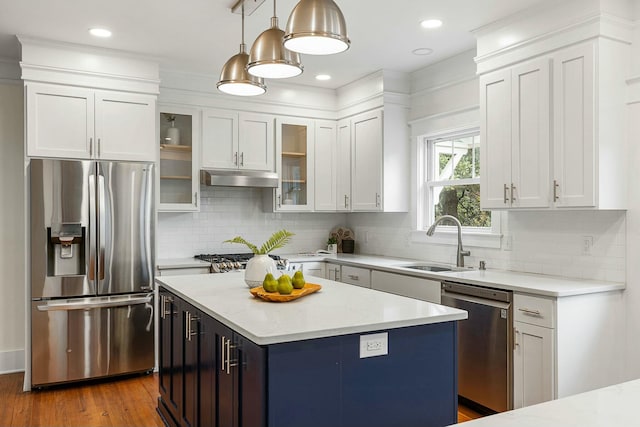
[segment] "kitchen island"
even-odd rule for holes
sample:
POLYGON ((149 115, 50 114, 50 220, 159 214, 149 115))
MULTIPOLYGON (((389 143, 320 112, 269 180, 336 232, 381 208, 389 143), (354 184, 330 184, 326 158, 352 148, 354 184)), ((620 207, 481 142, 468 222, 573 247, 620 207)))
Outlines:
POLYGON ((243 280, 243 272, 222 274, 163 277, 155 279, 160 286, 160 394, 158 410, 168 425, 196 425, 257 427, 396 426, 444 426, 455 422, 457 415, 457 380, 456 321, 466 319, 466 312, 448 307, 313 277, 313 282, 323 286, 319 292, 285 303, 272 303, 253 298, 243 280))

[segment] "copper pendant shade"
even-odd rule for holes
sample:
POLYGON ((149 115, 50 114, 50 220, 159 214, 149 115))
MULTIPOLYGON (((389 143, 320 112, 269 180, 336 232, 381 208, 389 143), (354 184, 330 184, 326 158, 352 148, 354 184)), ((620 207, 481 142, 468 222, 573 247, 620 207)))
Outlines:
POLYGON ((346 24, 343 14, 337 5, 333 0, 300 0, 291 13, 285 29, 284 46, 291 51, 307 54, 318 55, 324 55, 342 52, 348 49, 350 45, 350 41, 347 35, 346 24))

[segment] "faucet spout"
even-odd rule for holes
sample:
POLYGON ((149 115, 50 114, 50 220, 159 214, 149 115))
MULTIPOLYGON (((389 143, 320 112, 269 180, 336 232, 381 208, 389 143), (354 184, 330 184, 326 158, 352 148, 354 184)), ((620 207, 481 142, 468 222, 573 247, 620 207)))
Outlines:
POLYGON ((456 225, 457 229, 457 236, 458 240, 457 247, 457 261, 456 263, 457 267, 464 267, 464 257, 470 255, 470 251, 465 251, 462 244, 461 229, 462 227, 460 221, 455 217, 451 215, 443 215, 435 220, 433 224, 429 228, 426 232, 427 236, 432 236, 434 233, 437 226, 442 222, 448 220, 452 222, 456 225))

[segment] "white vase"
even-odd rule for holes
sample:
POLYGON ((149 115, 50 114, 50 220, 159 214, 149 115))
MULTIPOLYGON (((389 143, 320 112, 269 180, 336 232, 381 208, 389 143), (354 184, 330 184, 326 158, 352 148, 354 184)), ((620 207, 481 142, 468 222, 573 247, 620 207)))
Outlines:
POLYGON ((171 127, 166 130, 168 131, 167 132, 166 143, 172 145, 179 145, 180 143, 180 129, 175 127, 171 127))
POLYGON ((270 272, 273 274, 277 269, 275 261, 266 254, 260 254, 262 255, 255 254, 247 263, 245 269, 245 283, 251 288, 262 286, 265 275, 270 272))

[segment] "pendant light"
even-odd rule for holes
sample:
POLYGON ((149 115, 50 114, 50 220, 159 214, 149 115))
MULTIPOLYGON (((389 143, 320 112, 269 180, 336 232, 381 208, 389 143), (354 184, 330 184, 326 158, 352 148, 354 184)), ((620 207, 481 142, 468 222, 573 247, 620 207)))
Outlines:
POLYGON ((276 0, 273 1, 274 11, 271 21, 271 27, 260 34, 256 39, 252 46, 247 67, 248 72, 254 76, 266 78, 287 78, 296 76, 304 72, 299 53, 290 51, 283 46, 284 31, 278 28, 278 19, 276 13, 276 0))
POLYGON ((284 39, 284 46, 288 49, 300 53, 316 55, 324 55, 337 53, 347 50, 351 44, 347 35, 345 19, 336 3, 332 0, 300 0, 291 13, 287 23, 284 39))
POLYGON ((220 80, 217 84, 217 88, 221 91, 228 94, 242 96, 252 96, 264 94, 266 90, 263 79, 251 75, 247 72, 246 67, 248 62, 249 56, 246 52, 246 47, 244 41, 244 0, 242 3, 242 42, 240 45, 240 52, 229 59, 222 68, 220 80))

